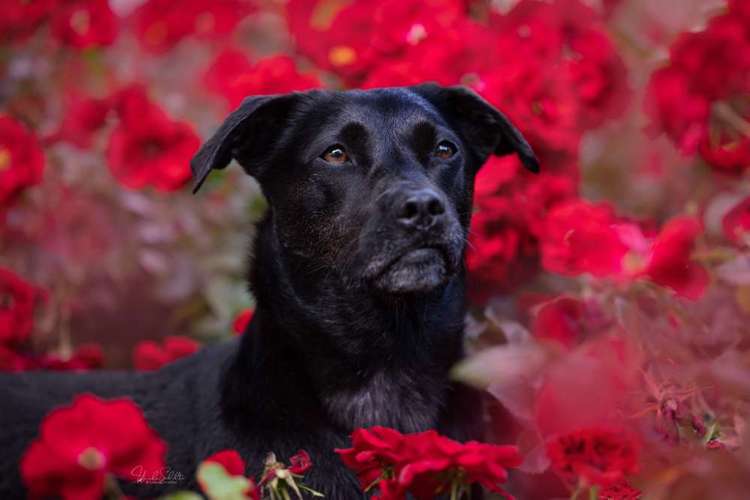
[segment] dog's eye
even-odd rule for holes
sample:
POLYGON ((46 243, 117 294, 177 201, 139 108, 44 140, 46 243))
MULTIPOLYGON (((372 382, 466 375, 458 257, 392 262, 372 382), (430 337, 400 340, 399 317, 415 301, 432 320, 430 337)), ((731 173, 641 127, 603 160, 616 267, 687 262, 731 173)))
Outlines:
POLYGON ((445 140, 438 143, 434 151, 435 156, 441 159, 449 159, 455 155, 457 151, 457 147, 449 141, 445 140))
POLYGON ((326 150, 321 157, 323 159, 327 162, 336 165, 341 165, 349 161, 349 158, 342 145, 333 145, 326 150))

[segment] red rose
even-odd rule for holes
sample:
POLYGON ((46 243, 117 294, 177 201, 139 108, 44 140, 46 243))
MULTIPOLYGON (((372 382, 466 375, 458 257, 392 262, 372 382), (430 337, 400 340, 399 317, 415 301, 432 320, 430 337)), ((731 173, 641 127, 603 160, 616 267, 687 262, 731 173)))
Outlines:
POLYGON ((56 7, 60 0, 37 0, 33 1, 23 0, 5 0, 0 3, 0 43, 22 41, 34 32, 56 7))
POLYGON ((649 249, 646 267, 641 273, 656 283, 672 289, 680 295, 690 299, 695 300, 702 296, 710 281, 708 273, 704 267, 690 259, 696 238, 702 231, 701 223, 693 218, 683 217, 672 219, 665 224, 649 249))
POLYGON ((309 470, 311 469, 313 465, 309 454, 304 450, 299 450, 297 453, 290 457, 289 462, 290 462, 289 471, 294 474, 303 475, 309 470))
POLYGON ((36 137, 20 123, 8 116, 0 114, 0 208, 9 204, 26 188, 37 184, 42 181, 45 159, 36 137))
POLYGON ((162 52, 170 49, 186 37, 193 35, 203 38, 218 38, 229 34, 234 30, 238 23, 254 10, 253 2, 246 0, 147 0, 134 11, 133 18, 135 32, 142 47, 153 52, 162 52))
POLYGON ((194 340, 187 337, 177 336, 169 336, 164 339, 162 346, 153 341, 142 341, 137 344, 133 354, 133 364, 136 370, 156 370, 167 364, 182 358, 192 355, 200 349, 200 344, 194 340))
POLYGON ((546 451, 553 469, 564 478, 576 483, 580 480, 589 485, 609 486, 623 481, 626 475, 635 473, 638 468, 639 447, 634 437, 621 430, 613 430, 602 428, 588 428, 557 436, 547 442, 546 451))
POLYGON ((380 499, 403 498, 407 492, 419 499, 433 498, 438 494, 449 491, 454 480, 463 485, 478 483, 491 491, 506 494, 499 485, 507 480, 507 468, 520 466, 521 460, 517 447, 485 444, 475 442, 459 443, 432 431, 410 434, 402 434, 392 429, 380 427, 373 427, 369 429, 356 429, 352 435, 352 448, 336 450, 346 465, 355 472, 364 490, 380 478, 380 499))
POLYGON ((34 307, 41 296, 41 291, 15 274, 10 270, 0 267, 0 345, 15 345, 25 341, 31 333, 34 322, 34 307))
POLYGON ((126 480, 137 480, 140 471, 149 476, 163 470, 166 445, 148 425, 140 409, 129 399, 102 400, 90 394, 76 396, 71 406, 57 408, 47 415, 41 424, 39 438, 31 443, 22 459, 20 466, 22 477, 32 496, 59 496, 66 500, 99 500, 104 492, 106 474, 111 474, 126 480))
POLYGON ((236 450, 229 449, 223 450, 212 455, 205 459, 204 462, 213 462, 222 465, 229 474, 237 476, 241 475, 244 476, 246 466, 245 462, 236 450))
POLYGON ((117 98, 116 106, 120 119, 118 126, 112 131, 107 149, 107 157, 110 170, 116 179, 123 185, 134 190, 150 186, 160 191, 171 191, 181 188, 191 177, 189 166, 190 160, 200 145, 200 139, 190 124, 171 120, 162 109, 150 101, 142 87, 134 86, 122 92, 117 98))
POLYGON ((236 335, 240 335, 244 333, 254 314, 254 309, 250 308, 247 308, 237 315, 233 323, 233 330, 236 335))
POLYGON ((570 349, 579 342, 585 333, 584 317, 586 307, 583 302, 575 298, 562 296, 543 304, 539 309, 534 319, 532 331, 536 338, 553 340, 570 349))
POLYGON ((63 44, 79 49, 112 45, 117 35, 118 29, 118 19, 110 8, 108 0, 69 0, 62 3, 53 13, 51 21, 51 28, 53 37, 63 44))
POLYGON ((204 82, 212 87, 211 90, 219 91, 227 101, 228 107, 234 108, 246 97, 250 95, 283 93, 320 87, 320 82, 317 77, 311 74, 303 74, 298 71, 294 59, 285 55, 280 55, 264 58, 251 65, 247 59, 243 59, 235 52, 221 54, 208 70, 204 78, 204 82))
POLYGON ((621 239, 616 227, 617 220, 611 206, 604 204, 593 204, 580 200, 576 200, 559 205, 551 210, 545 222, 546 230, 542 233, 541 240, 542 264, 547 270, 567 275, 574 275, 588 273, 598 276, 609 276, 618 274, 622 271, 623 260, 629 248, 621 239))

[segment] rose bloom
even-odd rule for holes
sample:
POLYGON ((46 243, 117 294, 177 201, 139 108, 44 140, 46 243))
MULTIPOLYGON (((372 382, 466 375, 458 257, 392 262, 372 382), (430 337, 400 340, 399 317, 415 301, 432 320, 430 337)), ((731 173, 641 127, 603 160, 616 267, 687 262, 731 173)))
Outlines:
POLYGON ((5 42, 15 42, 22 41, 29 37, 41 24, 49 15, 57 5, 58 0, 37 0, 33 1, 23 0, 3 0, 0 4, 0 43, 5 42))
POLYGON ((118 20, 114 13, 111 9, 107 0, 68 0, 60 5, 53 13, 51 21, 52 36, 63 44, 78 49, 111 45, 115 41, 118 30, 118 20))
POLYGON ((187 337, 179 336, 169 336, 164 339, 162 346, 153 341, 140 341, 135 348, 133 355, 133 364, 136 370, 146 371, 157 370, 167 364, 182 358, 192 355, 200 349, 200 344, 194 340, 187 337))
POLYGON ((22 279, 10 270, 0 267, 0 345, 16 345, 27 340, 32 330, 34 322, 34 307, 41 295, 40 291, 35 287, 22 279))
POLYGON ((6 115, 0 114, 0 209, 12 202, 25 188, 41 183, 45 162, 44 155, 35 136, 24 127, 21 123, 6 115))
POLYGON ((223 37, 230 34, 234 30, 238 23, 254 10, 253 2, 249 0, 146 0, 132 14, 135 33, 142 47, 153 52, 164 52, 172 48, 185 38, 191 36, 210 39, 223 37))
POLYGON ((117 127, 112 131, 107 148, 108 165, 115 178, 126 187, 137 190, 152 185, 156 190, 166 192, 178 189, 185 185, 191 178, 189 163, 200 144, 200 139, 190 124, 170 119, 162 109, 148 99, 145 89, 139 86, 133 86, 121 92, 116 99, 116 107, 120 121, 117 127))
POLYGON ((243 59, 237 51, 221 53, 205 74, 204 82, 208 88, 223 95, 231 109, 235 107, 246 97, 250 95, 285 93, 300 90, 304 90, 320 87, 320 82, 315 75, 300 73, 297 69, 294 59, 285 55, 278 55, 265 58, 251 64, 247 58, 243 59))
POLYGON ((475 442, 459 443, 432 431, 410 434, 402 434, 392 429, 380 427, 373 427, 369 429, 356 429, 352 435, 352 448, 336 450, 345 464, 355 472, 364 490, 380 478, 381 500, 403 498, 408 491, 418 499, 431 499, 436 495, 450 490, 452 481, 459 480, 466 484, 479 483, 490 491, 506 494, 499 485, 507 480, 507 468, 516 467, 522 462, 516 446, 493 445, 475 442))
POLYGON ((580 480, 589 485, 609 486, 621 482, 628 475, 638 471, 639 446, 634 437, 621 430, 613 430, 602 428, 587 428, 557 436, 547 442, 546 451, 553 469, 566 479, 576 482, 580 480))
POLYGON ((111 474, 126 480, 137 480, 133 472, 136 467, 152 475, 165 468, 166 445, 148 425, 141 410, 130 399, 103 400, 85 393, 76 397, 71 405, 53 410, 42 421, 39 437, 31 443, 20 463, 21 475, 31 495, 38 497, 59 496, 64 500, 100 500, 104 491, 106 475, 111 474))

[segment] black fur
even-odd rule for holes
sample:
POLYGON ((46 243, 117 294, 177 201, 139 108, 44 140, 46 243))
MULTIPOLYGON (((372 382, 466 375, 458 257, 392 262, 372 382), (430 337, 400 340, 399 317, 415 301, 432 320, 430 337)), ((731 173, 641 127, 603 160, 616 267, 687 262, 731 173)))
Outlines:
POLYGON ((24 496, 17 465, 45 414, 56 405, 69 404, 75 394, 88 391, 105 397, 129 396, 142 407, 149 423, 168 443, 169 478, 185 478, 156 484, 123 484, 126 493, 142 497, 193 487, 197 463, 225 447, 238 449, 249 464, 249 473, 257 475, 268 451, 284 460, 301 448, 309 452, 315 464, 305 482, 331 499, 362 498, 356 479, 340 462, 333 448, 346 447, 353 428, 384 424, 409 433, 434 428, 456 439, 478 438, 479 398, 468 389, 449 383, 448 370, 461 356, 465 309, 463 256, 470 218, 474 175, 489 154, 517 153, 530 170, 538 169, 532 150, 506 118, 469 90, 428 85, 407 88, 341 92, 321 91, 249 98, 234 112, 197 154, 192 164, 198 188, 212 169, 225 167, 233 158, 258 179, 270 205, 255 242, 250 284, 257 301, 256 313, 243 338, 218 345, 152 373, 98 372, 87 374, 31 373, 0 376, 0 498, 11 499, 24 496), (350 161, 334 165, 320 157, 332 143, 342 145, 350 161), (454 157, 436 157, 435 146, 445 139, 456 148, 454 157))

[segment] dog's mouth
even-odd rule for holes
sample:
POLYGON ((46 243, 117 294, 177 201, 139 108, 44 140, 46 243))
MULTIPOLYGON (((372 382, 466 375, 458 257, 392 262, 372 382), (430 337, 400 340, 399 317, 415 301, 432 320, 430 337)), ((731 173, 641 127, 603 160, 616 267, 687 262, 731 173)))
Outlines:
POLYGON ((445 283, 451 275, 453 267, 445 249, 440 247, 426 246, 427 247, 412 248, 394 257, 383 265, 379 272, 372 278, 372 283, 378 290, 392 294, 426 293, 445 283))

